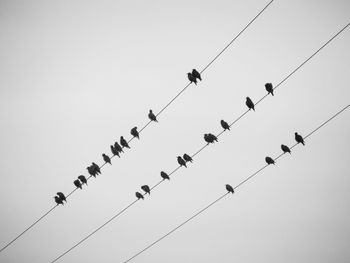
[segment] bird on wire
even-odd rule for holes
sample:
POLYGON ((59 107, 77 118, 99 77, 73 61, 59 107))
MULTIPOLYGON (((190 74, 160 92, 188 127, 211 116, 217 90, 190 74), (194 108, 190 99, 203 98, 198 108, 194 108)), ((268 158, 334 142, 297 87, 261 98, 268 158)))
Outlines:
POLYGON ((148 117, 151 121, 158 122, 158 121, 155 114, 153 112, 151 108, 149 111, 148 117))
POLYGON ((297 143, 301 143, 301 144, 305 145, 303 137, 296 132, 295 133, 295 139, 297 143))
POLYGON ((192 164, 193 160, 192 157, 185 153, 183 156, 183 159, 187 162, 191 162, 192 164))
POLYGON ((285 145, 283 145, 282 143, 281 148, 284 153, 288 153, 291 154, 291 151, 289 147, 285 145))
POLYGON ((266 83, 265 86, 266 91, 273 96, 274 96, 273 90, 273 86, 272 83, 266 83))
POLYGON ((163 171, 161 171, 160 174, 163 179, 163 180, 167 180, 165 179, 170 180, 170 178, 168 174, 163 171))
POLYGON ((111 144, 110 148, 113 155, 115 156, 115 155, 119 157, 120 159, 119 151, 117 151, 115 147, 112 145, 111 144))
POLYGON ((61 205, 59 204, 64 205, 63 200, 58 196, 54 196, 55 201, 57 205, 61 205))
POLYGON ((127 141, 125 140, 123 136, 121 136, 120 139, 120 143, 122 147, 129 148, 130 150, 130 148, 127 141))
POLYGON ((111 160, 109 156, 103 153, 102 156, 104 161, 107 163, 111 164, 111 160))
POLYGON ((144 199, 144 197, 141 193, 137 192, 135 194, 138 199, 144 199))
POLYGON ((131 129, 130 134, 134 137, 138 138, 139 140, 139 131, 138 133, 137 128, 135 125, 135 127, 131 129))
POLYGON ((226 121, 222 120, 221 120, 220 124, 221 122, 221 127, 225 130, 230 130, 230 126, 229 125, 226 121))
POLYGON ((197 80, 191 73, 187 73, 188 79, 191 83, 195 83, 196 86, 197 84, 197 80))
POLYGON ((246 97, 246 106, 250 109, 248 110, 253 109, 255 111, 254 103, 252 101, 249 97, 246 97))
POLYGON ((85 176, 83 175, 79 175, 78 178, 81 182, 82 184, 86 184, 87 186, 87 180, 85 176))
POLYGON ((275 162, 271 157, 267 156, 266 158, 265 156, 265 160, 268 165, 273 164, 275 164, 275 162))
POLYGON ((181 158, 183 157, 179 156, 178 155, 177 160, 180 166, 185 166, 187 168, 185 160, 181 158))
POLYGON ((120 144, 116 141, 114 144, 114 146, 115 150, 119 152, 119 153, 123 152, 123 150, 120 144))
POLYGON ((101 174, 101 172, 100 168, 96 163, 92 162, 92 165, 90 166, 92 166, 94 171, 95 171, 96 174, 101 174))
POLYGON ((195 69, 193 69, 192 72, 192 76, 195 78, 200 80, 201 82, 202 80, 200 73, 195 69))
POLYGON ((82 185, 80 181, 78 179, 73 182, 76 187, 77 188, 78 188, 82 189, 82 185))
POLYGON ((63 201, 67 202, 65 195, 61 192, 57 192, 57 196, 63 201))
POLYGON ((150 187, 148 185, 145 185, 141 186, 141 189, 144 191, 146 191, 144 192, 150 195, 150 187))
POLYGON ((232 186, 228 184, 226 184, 226 189, 228 192, 233 194, 234 192, 234 190, 232 186))

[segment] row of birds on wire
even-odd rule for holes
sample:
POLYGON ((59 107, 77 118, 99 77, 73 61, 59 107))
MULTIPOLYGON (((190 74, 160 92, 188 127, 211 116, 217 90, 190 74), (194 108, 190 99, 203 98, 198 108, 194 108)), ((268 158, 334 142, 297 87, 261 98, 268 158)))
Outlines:
MULTIPOLYGON (((130 149, 128 142, 122 135, 120 138, 120 142, 116 141, 110 148, 112 154, 112 158, 117 155, 120 159, 120 154, 124 152, 124 148, 130 149)), ((86 168, 90 176, 96 178, 96 176, 101 174, 101 167, 94 162, 86 168)), ((177 156, 177 161, 179 165, 187 168, 187 163, 193 161, 192 157, 186 153, 181 156, 177 156)), ((197 86, 197 80, 202 80, 200 73, 195 69, 193 69, 192 72, 187 73, 187 77, 191 83, 195 83, 197 86)), ((88 178, 83 175, 79 175, 76 180, 73 181, 74 186, 77 188, 82 189, 83 185, 87 185, 88 178)), ((67 202, 66 197, 62 192, 57 192, 57 194, 54 198, 57 205, 62 205, 67 202)), ((218 142, 218 138, 214 135, 210 133, 204 135, 204 139, 207 144, 218 142)), ((255 110, 255 105, 253 101, 248 97, 246 97, 246 105, 249 110, 255 110)), ((139 133, 137 127, 133 127, 130 132, 133 138, 140 138, 139 133)), ((265 86, 266 91, 273 96, 273 87, 272 83, 266 83, 265 86)), ((158 122, 156 115, 154 114, 152 110, 149 110, 148 118, 154 122, 158 122)), ((224 120, 220 120, 221 127, 225 130, 230 130, 230 125, 224 120)), ((111 159, 107 154, 103 153, 102 157, 105 163, 112 164, 111 159)), ((295 132, 295 138, 297 142, 304 144, 303 137, 295 132)), ((170 180, 169 175, 162 170, 160 174, 163 180, 170 180)), ((148 185, 144 185, 141 188, 146 194, 150 194, 150 189, 148 185)), ((270 157, 266 157, 265 160, 268 164, 274 164, 274 160, 270 157)), ((284 152, 290 152, 288 146, 282 144, 281 147, 284 152)), ((135 196, 139 199, 143 199, 144 195, 139 192, 136 192, 135 196)))

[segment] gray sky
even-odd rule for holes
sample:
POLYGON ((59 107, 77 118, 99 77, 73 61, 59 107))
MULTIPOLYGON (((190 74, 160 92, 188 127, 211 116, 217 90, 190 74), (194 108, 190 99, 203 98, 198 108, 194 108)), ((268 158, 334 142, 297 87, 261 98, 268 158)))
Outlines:
MULTIPOLYGON (((0 156, 2 170, 0 190, 0 247, 4 245, 54 205, 53 196, 57 191, 70 192, 73 188, 73 181, 93 161, 102 164, 101 153, 110 154, 108 146, 124 134, 128 139, 131 127, 145 125, 150 107, 156 112, 187 84, 186 73, 193 68, 202 69, 263 7, 268 1, 254 0, 236 1, 0 1, 0 119, 1 123, 0 156)), ((103 175, 88 182, 89 186, 71 196, 65 206, 57 209, 0 255, 0 262, 49 262, 134 200, 134 193, 143 184, 153 185, 160 180, 160 170, 169 172, 177 167, 176 156, 185 153, 192 154, 204 144, 203 133, 217 133, 221 130, 219 122, 222 118, 230 122, 246 110, 244 97, 249 96, 255 101, 265 94, 264 83, 269 82, 276 84, 339 30, 349 22, 350 4, 347 0, 276 1, 266 11, 203 75, 203 81, 197 86, 193 85, 159 117, 159 123, 150 125, 141 135, 140 141, 134 141, 121 159, 113 159, 113 166, 102 169, 103 175)), ((252 181, 238 189, 235 195, 220 202, 204 214, 139 257, 134 262, 350 262, 349 161, 350 112, 346 112, 309 138, 305 147, 296 147, 291 156, 282 157, 275 167, 268 167, 252 181)), ((224 192, 225 183, 235 185, 264 165, 264 157, 280 155, 280 144, 293 145, 295 131, 305 135, 349 102, 350 34, 349 28, 277 90, 275 96, 267 98, 220 139, 219 143, 209 147, 197 156, 188 169, 180 169, 169 182, 162 183, 152 194, 63 258, 61 262, 121 262, 180 223, 224 192)))

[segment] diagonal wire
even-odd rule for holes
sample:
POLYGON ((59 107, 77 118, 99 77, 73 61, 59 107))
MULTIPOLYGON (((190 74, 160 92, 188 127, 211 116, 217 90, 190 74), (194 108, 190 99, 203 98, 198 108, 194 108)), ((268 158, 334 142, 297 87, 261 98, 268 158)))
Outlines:
MULTIPOLYGON (((215 204, 221 200, 229 194, 229 192, 226 192, 226 193, 222 195, 218 198, 202 209, 186 220, 159 238, 146 247, 129 258, 125 261, 122 262, 125 263, 129 262, 144 252, 149 249, 168 236, 186 224, 190 221, 198 216, 215 204)), ((337 116, 343 112, 349 107, 350 107, 350 104, 349 104, 335 114, 312 131, 304 137, 304 141, 305 140, 325 125, 337 116)), ((262 171, 268 166, 270 165, 266 164, 258 170, 238 184, 233 188, 234 190, 241 186, 250 180, 255 176, 262 171)), ((284 153, 279 154, 274 160, 275 161, 284 155, 286 154, 284 153)), ((296 143, 289 149, 292 149, 300 143, 296 143)))

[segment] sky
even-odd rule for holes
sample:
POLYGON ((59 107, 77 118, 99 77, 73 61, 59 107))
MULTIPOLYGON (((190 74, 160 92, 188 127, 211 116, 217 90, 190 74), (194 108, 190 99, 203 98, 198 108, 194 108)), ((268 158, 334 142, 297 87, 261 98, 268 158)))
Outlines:
MULTIPOLYGON (((195 68, 201 70, 269 2, 260 0, 209 1, 8 1, 0 0, 0 163, 2 168, 0 190, 0 248, 5 245, 28 226, 55 205, 53 197, 57 191, 68 193, 74 189, 73 181, 81 174, 87 175, 86 167, 93 162, 103 164, 101 153, 111 154, 109 148, 122 135, 130 139, 130 128, 146 125, 149 108, 157 112, 188 83, 186 73, 195 68)), ((0 254, 0 262, 50 262, 133 201, 136 193, 144 183, 152 186, 160 180, 160 171, 170 172, 177 167, 176 156, 194 153, 205 144, 202 136, 206 133, 220 133, 220 119, 231 122, 246 110, 245 99, 248 95, 254 102, 266 94, 265 82, 278 83, 350 21, 350 2, 345 0, 276 1, 202 74, 203 81, 196 86, 192 85, 158 117, 159 122, 150 124, 120 159, 114 158, 111 165, 103 167, 101 176, 89 180, 87 187, 75 192, 64 206, 58 207, 38 224, 0 254)), ((350 114, 349 109, 309 138, 304 146, 295 147, 291 155, 281 157, 274 166, 269 166, 256 177, 198 217, 135 259, 134 262, 321 262, 350 262, 350 199, 349 154, 350 114)), ((274 97, 267 98, 219 138, 219 142, 203 150, 188 167, 179 169, 173 176, 111 223, 64 257, 59 262, 122 262, 188 218, 224 193, 226 184, 236 185, 265 164, 265 156, 277 157, 281 152, 280 144, 294 145, 294 131, 306 135, 343 107, 349 104, 350 32, 348 27, 344 32, 277 89, 274 97)))

